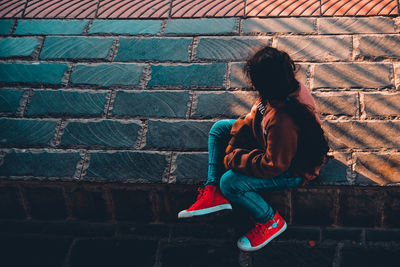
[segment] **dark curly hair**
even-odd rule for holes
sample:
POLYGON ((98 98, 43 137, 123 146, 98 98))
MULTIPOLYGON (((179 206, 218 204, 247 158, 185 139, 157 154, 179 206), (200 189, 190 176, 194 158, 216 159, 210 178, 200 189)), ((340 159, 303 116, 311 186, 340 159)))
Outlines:
POLYGON ((317 120, 314 113, 309 106, 301 103, 296 98, 290 98, 289 95, 299 89, 299 83, 295 77, 296 67, 293 61, 286 52, 268 46, 261 49, 248 59, 244 67, 244 72, 250 80, 254 88, 258 91, 263 103, 267 103, 283 112, 285 112, 291 116, 295 124, 299 127, 298 146, 296 154, 292 162, 295 166, 306 172, 313 173, 315 168, 321 165, 328 158, 327 154, 329 147, 322 128, 320 124, 317 120))

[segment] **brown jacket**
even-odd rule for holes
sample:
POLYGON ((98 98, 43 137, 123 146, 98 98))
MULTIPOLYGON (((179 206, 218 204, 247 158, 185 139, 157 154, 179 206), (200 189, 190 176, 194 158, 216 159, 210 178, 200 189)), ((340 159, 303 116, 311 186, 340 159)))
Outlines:
MULTIPOLYGON (((231 131, 232 137, 226 150, 226 155, 224 159, 225 167, 250 176, 265 178, 274 177, 290 169, 293 175, 304 177, 305 181, 313 179, 318 175, 320 167, 316 168, 315 173, 306 173, 296 166, 292 166, 292 161, 296 154, 297 148, 298 128, 288 114, 281 112, 270 106, 264 107, 259 98, 249 113, 245 117, 237 120, 234 124, 231 131)), ((290 96, 296 98, 301 102, 307 104, 315 113, 319 122, 318 114, 313 100, 306 87, 301 84, 301 88, 290 96), (302 91, 307 89, 307 92, 302 91)))

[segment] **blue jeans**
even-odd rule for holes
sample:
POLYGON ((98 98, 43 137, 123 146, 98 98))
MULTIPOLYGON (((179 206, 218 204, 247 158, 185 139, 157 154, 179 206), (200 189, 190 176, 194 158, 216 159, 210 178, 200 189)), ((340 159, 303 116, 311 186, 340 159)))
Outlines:
POLYGON ((256 221, 263 223, 273 218, 275 213, 274 209, 256 192, 263 190, 267 191, 287 189, 301 185, 303 177, 292 177, 288 171, 286 171, 276 177, 268 178, 260 178, 248 176, 232 170, 225 171, 223 164, 223 159, 225 155, 225 150, 231 137, 230 132, 233 124, 236 120, 229 119, 227 120, 221 120, 215 123, 211 129, 209 134, 208 149, 209 154, 208 175, 205 185, 219 185, 222 193, 228 200, 244 207, 251 213, 256 221))

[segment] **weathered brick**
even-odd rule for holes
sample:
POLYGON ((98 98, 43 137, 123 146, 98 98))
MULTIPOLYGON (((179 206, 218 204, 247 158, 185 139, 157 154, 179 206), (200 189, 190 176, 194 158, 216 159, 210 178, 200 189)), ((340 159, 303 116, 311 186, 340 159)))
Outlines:
POLYGON ((335 63, 329 64, 319 64, 315 65, 315 69, 314 78, 312 86, 314 88, 344 88, 348 87, 365 88, 371 88, 394 87, 393 74, 393 69, 392 64, 388 63, 335 63))
POLYGON ((230 66, 229 78, 230 82, 230 87, 233 88, 245 88, 249 87, 249 84, 248 80, 245 75, 243 70, 244 64, 245 63, 231 63, 230 66))
POLYGON ((42 19, 40 20, 18 20, 18 23, 15 32, 16 35, 27 35, 38 34, 43 35, 58 34, 65 35, 78 34, 82 34, 85 28, 88 23, 88 20, 70 20, 48 19, 42 19))
POLYGON ((375 190, 363 190, 351 188, 347 189, 342 188, 339 197, 339 225, 357 227, 379 227, 381 219, 381 214, 378 210, 381 205, 382 199, 381 200, 382 192, 375 190))
POLYGON ((400 261, 400 249, 397 247, 387 247, 369 246, 367 247, 344 247, 342 251, 341 266, 387 266, 387 267, 394 266, 400 261))
POLYGON ((393 228, 400 228, 400 208, 399 187, 392 187, 392 189, 390 190, 386 190, 386 193, 384 199, 384 213, 383 220, 384 227, 393 228))
POLYGON ((0 90, 0 112, 4 112, 15 113, 17 110, 20 104, 20 100, 25 90, 4 89, 0 90))
POLYGON ((128 221, 126 220, 137 222, 146 223, 154 220, 154 216, 153 212, 152 203, 149 196, 150 191, 142 190, 116 189, 112 189, 111 192, 115 213, 115 219, 117 220, 128 221))
POLYGON ((257 93, 253 92, 224 92, 222 93, 200 93, 197 95, 198 101, 196 109, 192 113, 192 117, 228 117, 235 118, 239 117, 248 113, 255 102, 257 98, 257 93))
POLYGON ((355 167, 354 171, 357 173, 356 182, 359 184, 375 184, 384 185, 394 183, 400 183, 400 153, 391 152, 393 153, 354 153, 355 161, 355 167))
POLYGON ((316 32, 316 19, 312 18, 252 18, 248 19, 242 20, 242 31, 245 33, 306 33, 312 33, 316 32))
POLYGON ((351 37, 325 36, 284 36, 278 37, 277 48, 288 53, 293 60, 298 61, 320 61, 324 62, 329 61, 338 61, 351 60, 352 56, 352 41, 351 37))
POLYGON ((71 78, 71 83, 76 84, 90 84, 103 86, 120 85, 138 85, 145 65, 131 64, 121 64, 113 63, 111 64, 89 65, 78 64, 72 73, 71 78))
POLYGON ((337 18, 318 18, 318 32, 321 34, 343 34, 366 33, 395 33, 395 26, 394 22, 391 18, 387 17, 374 17, 362 18, 358 17, 348 18, 339 17, 337 18))
POLYGON ((361 237, 362 231, 361 229, 351 228, 332 228, 329 227, 322 229, 322 239, 336 240, 340 241, 342 240, 361 241, 361 237))
POLYGON ((311 181, 310 185, 320 184, 327 185, 346 185, 350 183, 347 179, 347 173, 350 169, 348 162, 349 155, 342 153, 333 153, 334 158, 327 162, 328 163, 321 168, 319 177, 311 181))
POLYGON ((67 124, 61 139, 60 145, 65 146, 73 146, 77 145, 90 146, 102 146, 120 148, 124 147, 128 148, 134 145, 138 136, 138 133, 141 128, 140 124, 129 122, 125 122, 106 120, 93 122, 89 121, 72 121, 67 124))
POLYGON ((112 110, 113 115, 122 116, 161 117, 184 118, 186 113, 188 104, 190 100, 190 95, 188 91, 182 92, 136 92, 118 91, 115 99, 114 106, 112 110))
POLYGON ((133 152, 115 152, 113 153, 99 152, 90 154, 90 164, 83 179, 85 180, 106 181, 124 181, 128 182, 132 180, 136 181, 161 182, 164 171, 167 166, 167 160, 164 154, 155 153, 133 152))
POLYGON ((192 19, 188 20, 180 19, 168 20, 165 28, 164 33, 191 34, 227 34, 236 32, 236 28, 237 18, 222 18, 217 19, 211 18, 209 19, 192 19))
POLYGON ((56 187, 34 186, 24 185, 23 190, 24 194, 29 206, 30 214, 34 219, 64 219, 67 217, 67 213, 66 206, 63 193, 61 187, 56 187))
POLYGON ((4 19, 0 20, 0 35, 7 35, 9 34, 14 23, 14 20, 8 19, 4 19))
POLYGON ((217 60, 243 60, 253 54, 259 49, 272 43, 272 38, 268 37, 222 37, 224 38, 218 37, 220 38, 200 38, 199 44, 196 48, 196 58, 200 59, 217 60))
POLYGON ((391 94, 383 93, 372 93, 368 94, 363 94, 364 98, 364 109, 368 117, 370 116, 374 117, 375 116, 400 116, 400 105, 399 107, 400 99, 400 94, 398 93, 391 94))
POLYGON ((149 120, 148 129, 145 148, 169 149, 176 150, 206 150, 207 148, 208 133, 214 123, 209 121, 203 121, 199 122, 195 121, 166 122, 162 121, 157 121, 149 120), (166 137, 174 137, 172 138, 166 139, 166 137))
POLYGON ((38 39, 34 38, 26 37, 22 37, 24 38, 6 38, 0 39, 0 46, 1 48, 0 53, 0 57, 4 57, 25 56, 31 56, 37 47, 39 43, 38 39))
POLYGON ((351 116, 356 116, 358 108, 357 97, 357 93, 313 93, 313 97, 317 106, 318 110, 320 114, 326 114, 340 116, 340 115, 351 116))
POLYGON ((23 206, 18 187, 14 185, 5 185, 0 187, 0 219, 25 219, 26 217, 25 211, 23 206))
POLYGON ((393 64, 394 70, 395 86, 396 90, 400 90, 400 63, 398 63, 394 62, 393 64))
POLYGON ((112 38, 79 37, 55 37, 51 36, 46 38, 40 56, 41 59, 105 59, 109 56, 113 42, 112 38))
POLYGON ((110 219, 111 215, 107 207, 104 195, 104 190, 95 189, 79 187, 80 188, 74 188, 66 192, 69 196, 72 213, 72 216, 78 219, 83 220, 104 221, 110 219))
POLYGON ((17 119, 8 119, 4 118, 0 120, 0 129, 2 129, 0 132, 0 143, 2 146, 7 145, 7 146, 18 145, 44 145, 48 144, 55 134, 56 121, 35 120, 17 119))
POLYGON ((208 161, 208 153, 183 153, 178 155, 176 161, 176 167, 173 171, 172 175, 176 175, 176 179, 178 183, 189 181, 193 181, 198 183, 205 181, 207 177, 208 161))
POLYGON ((193 38, 122 38, 121 36, 117 55, 115 59, 117 61, 147 60, 164 61, 189 61, 189 46, 193 38))
POLYGON ((340 148, 397 148, 400 144, 400 136, 397 134, 400 128, 400 121, 332 121, 323 121, 323 127, 332 147, 335 149, 340 148))
POLYGON ((334 213, 335 195, 333 189, 300 189, 293 191, 292 195, 293 207, 293 224, 310 225, 314 225, 318 226, 323 225, 330 225, 334 223, 334 213))
POLYGON ((44 90, 42 91, 36 91, 32 97, 26 113, 28 116, 49 115, 54 115, 58 116, 67 115, 86 116, 101 115, 104 111, 107 100, 106 97, 107 93, 80 92, 61 90, 44 90))
POLYGON ((89 34, 107 33, 110 34, 128 34, 133 35, 146 34, 150 34, 154 35, 158 33, 161 29, 162 21, 160 20, 138 20, 94 20, 89 30, 89 34))
POLYGON ((209 64, 201 64, 179 65, 151 65, 151 79, 148 83, 149 86, 199 86, 218 87, 222 87, 224 83, 226 74, 227 68, 225 63, 213 63, 209 64))
POLYGON ((363 35, 358 37, 354 43, 358 43, 355 54, 358 56, 369 58, 379 57, 396 58, 400 58, 400 55, 398 47, 400 46, 400 35, 363 35))
POLYGON ((396 241, 400 240, 400 231, 398 230, 391 230, 387 229, 383 230, 367 229, 366 228, 365 234, 367 243, 369 241, 373 241, 377 242, 382 241, 396 241))
POLYGON ((310 65, 308 64, 301 63, 297 63, 295 64, 296 68, 295 76, 298 81, 302 83, 308 87, 309 87, 309 83, 308 79, 309 75, 309 71, 310 65))
POLYGON ((24 176, 47 177, 73 177, 78 162, 81 158, 79 154, 71 152, 67 153, 45 152, 10 152, 4 157, 4 162, 0 167, 0 176, 24 176))
POLYGON ((32 64, 12 63, 4 63, 0 65, 0 82, 14 83, 18 82, 33 83, 61 84, 64 74, 68 68, 67 64, 47 63, 32 64))

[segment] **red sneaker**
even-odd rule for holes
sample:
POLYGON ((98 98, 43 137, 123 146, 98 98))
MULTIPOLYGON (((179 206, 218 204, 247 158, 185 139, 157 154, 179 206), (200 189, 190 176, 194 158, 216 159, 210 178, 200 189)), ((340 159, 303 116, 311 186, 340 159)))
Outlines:
POLYGON ((283 219, 277 211, 272 219, 263 224, 256 222, 256 226, 245 235, 238 240, 237 244, 240 249, 244 251, 254 251, 260 249, 266 245, 272 240, 286 230, 287 226, 286 222, 283 219))
POLYGON ((203 215, 215 212, 222 210, 232 210, 232 207, 228 200, 224 197, 217 186, 208 185, 204 188, 198 188, 199 194, 196 201, 189 209, 178 212, 178 218, 186 218, 196 216, 203 215))

